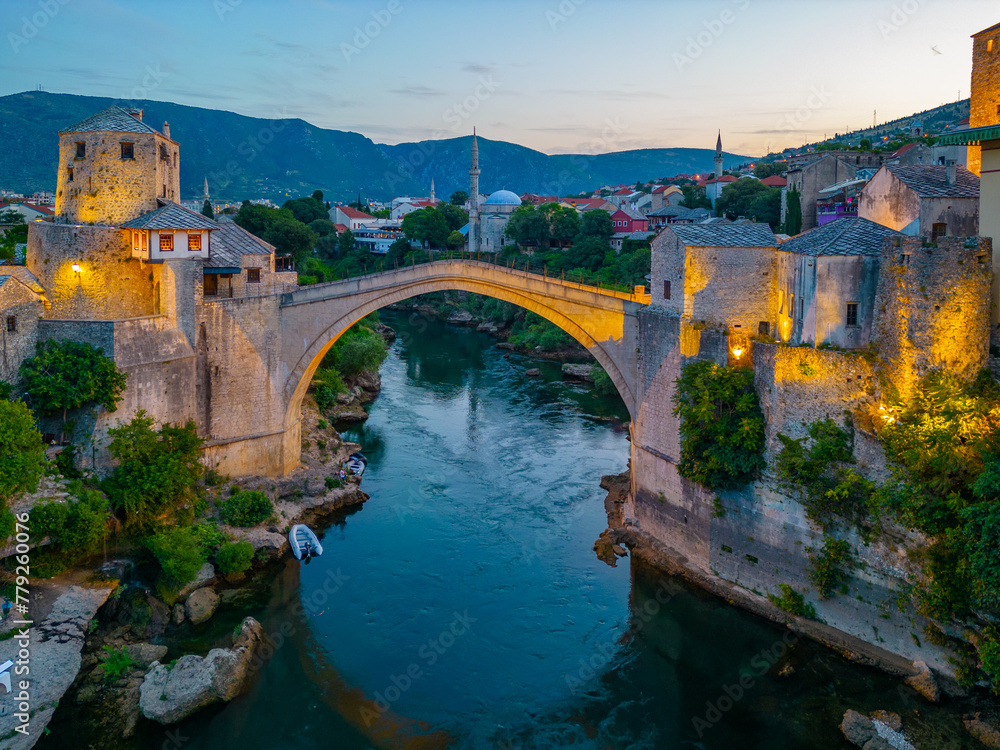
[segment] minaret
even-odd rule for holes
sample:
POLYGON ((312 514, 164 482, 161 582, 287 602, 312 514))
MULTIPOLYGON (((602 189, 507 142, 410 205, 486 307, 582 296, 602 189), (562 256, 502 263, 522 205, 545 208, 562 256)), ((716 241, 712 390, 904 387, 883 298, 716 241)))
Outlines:
POLYGON ((432 205, 436 205, 435 190, 435 185, 433 177, 431 181, 430 194, 430 202, 432 205))
POLYGON ((715 179, 718 180, 722 177, 723 169, 723 160, 721 136, 721 131, 720 129, 717 141, 715 157, 715 179))
POLYGON ((475 128, 474 129, 471 150, 470 189, 470 204, 468 246, 470 252, 478 252, 480 240, 479 213, 479 176, 480 176, 478 143, 475 128))
POLYGON ((210 201, 209 186, 208 181, 206 176, 204 180, 204 190, 203 201, 210 201))

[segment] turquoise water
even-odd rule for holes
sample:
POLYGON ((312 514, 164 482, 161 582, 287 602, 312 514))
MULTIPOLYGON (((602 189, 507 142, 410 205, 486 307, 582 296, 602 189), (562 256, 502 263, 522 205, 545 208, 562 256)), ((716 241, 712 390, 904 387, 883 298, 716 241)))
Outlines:
MULTIPOLYGON (((961 747, 965 739, 955 716, 927 706, 884 674, 855 665, 727 604, 623 560, 614 569, 597 560, 591 545, 606 526, 600 477, 627 468, 627 432, 610 417, 626 418, 621 405, 595 400, 584 387, 559 383, 558 365, 542 364, 542 378, 527 378, 523 370, 537 364, 502 354, 487 335, 422 319, 386 315, 400 335, 382 369, 383 390, 363 428, 344 435, 361 443, 370 461, 362 486, 372 497, 361 509, 344 514, 322 534, 325 554, 306 566, 288 560, 264 596, 220 611, 208 632, 224 641, 231 626, 249 611, 272 636, 249 692, 225 706, 211 708, 178 727, 184 749, 385 748, 789 748, 846 747, 837 726, 846 708, 895 710, 940 747, 961 747)), ((134 747, 165 747, 167 729, 145 726, 134 747)))

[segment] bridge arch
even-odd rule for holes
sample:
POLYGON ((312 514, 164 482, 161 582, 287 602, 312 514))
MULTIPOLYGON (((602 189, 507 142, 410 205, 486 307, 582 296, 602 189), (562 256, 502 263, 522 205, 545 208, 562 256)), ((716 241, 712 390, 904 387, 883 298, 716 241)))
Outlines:
MULTIPOLYGON (((284 386, 285 405, 284 427, 288 429, 299 422, 302 399, 325 354, 350 327, 370 313, 394 303, 427 293, 443 291, 464 291, 483 295, 511 303, 537 314, 560 328, 586 348, 606 371, 633 417, 635 406, 634 378, 622 356, 634 343, 625 340, 625 295, 600 294, 596 289, 586 292, 611 304, 606 308, 582 309, 579 303, 568 304, 557 296, 535 293, 519 286, 514 280, 543 277, 509 271, 492 266, 491 273, 481 275, 501 278, 486 278, 448 273, 417 279, 400 279, 398 283, 385 285, 365 291, 334 295, 325 301, 338 301, 323 324, 312 328, 317 333, 302 342, 303 347, 296 361, 287 360, 288 376, 284 386)), ((319 304, 323 299, 310 298, 297 301, 293 296, 282 304, 282 313, 292 313, 297 306, 319 304)), ((563 286, 555 280, 543 280, 546 285, 563 286)), ((462 263, 477 266, 488 264, 462 263)))

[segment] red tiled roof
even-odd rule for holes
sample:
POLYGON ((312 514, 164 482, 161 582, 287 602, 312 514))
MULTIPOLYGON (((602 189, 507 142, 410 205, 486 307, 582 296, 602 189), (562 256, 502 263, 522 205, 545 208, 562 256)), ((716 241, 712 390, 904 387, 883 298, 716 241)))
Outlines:
POLYGON ((2 210, 13 206, 22 205, 28 208, 43 214, 51 216, 54 215, 54 211, 48 207, 38 205, 19 201, 14 201, 12 202, 8 202, 0 203, 0 210, 2 210))
POLYGON ((901 156, 918 144, 916 143, 912 143, 905 145, 896 151, 892 156, 893 158, 901 156))
POLYGON ((770 187, 784 187, 788 184, 786 178, 776 175, 772 175, 761 180, 761 183, 770 187))
POLYGON ((346 206, 338 206, 338 209, 349 218, 354 219, 373 219, 374 217, 356 209, 346 206))
POLYGON ((347 226, 343 224, 338 223, 334 225, 335 230, 338 235, 348 230, 347 226))
POLYGON ((619 196, 626 196, 631 195, 633 191, 630 189, 625 188, 621 188, 621 189, 617 191, 612 195, 619 196))

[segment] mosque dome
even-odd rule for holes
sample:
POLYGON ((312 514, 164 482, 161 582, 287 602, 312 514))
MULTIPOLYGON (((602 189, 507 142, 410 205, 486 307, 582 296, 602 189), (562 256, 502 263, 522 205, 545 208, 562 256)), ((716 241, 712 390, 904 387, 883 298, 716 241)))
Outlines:
POLYGON ((485 202, 485 206, 520 206, 522 203, 521 199, 513 192, 506 190, 499 190, 490 195, 485 202))

